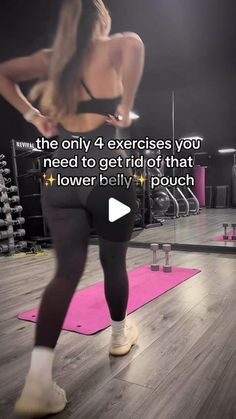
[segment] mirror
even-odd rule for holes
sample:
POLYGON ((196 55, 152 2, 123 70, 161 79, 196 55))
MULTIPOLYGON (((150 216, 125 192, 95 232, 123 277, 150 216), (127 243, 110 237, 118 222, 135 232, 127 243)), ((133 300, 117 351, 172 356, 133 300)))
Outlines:
MULTIPOLYGON (((185 151, 182 155, 192 154, 194 162, 194 167, 188 171, 195 177, 195 184, 190 193, 195 195, 199 203, 199 211, 192 212, 194 205, 194 197, 189 195, 190 211, 175 219, 175 242, 181 244, 216 246, 231 249, 236 247, 236 142, 234 134, 236 126, 235 121, 235 103, 236 85, 235 80, 222 79, 210 81, 179 89, 175 93, 175 129, 177 138, 201 138, 201 147, 197 150, 191 149, 189 153, 185 151)), ((185 170, 177 170, 178 176, 182 175, 185 170)), ((186 190, 181 190, 187 198, 186 190)), ((184 206, 183 199, 180 204, 184 206)), ((180 194, 177 193, 181 200, 180 194)))
MULTIPOLYGON (((148 138, 157 141, 161 148, 162 144, 164 149, 147 150, 143 151, 137 150, 134 152, 144 156, 145 164, 144 169, 135 173, 137 180, 137 185, 136 189, 139 208, 145 207, 145 211, 143 219, 143 229, 134 235, 133 241, 139 244, 156 242, 161 243, 174 243, 175 239, 175 224, 174 219, 176 209, 175 204, 175 199, 170 190, 165 186, 158 185, 160 178, 167 174, 163 162, 163 157, 174 155, 173 140, 173 121, 172 117, 173 95, 172 90, 158 89, 149 93, 139 95, 136 104, 136 110, 140 117, 133 125, 130 131, 132 139, 148 138), (142 175, 146 182, 142 185, 138 181, 142 175), (144 107, 144 103, 150 103, 153 105, 144 107), (156 163, 152 165, 155 159, 156 163)), ((172 176, 173 169, 169 170, 172 176)), ((141 212, 139 212, 139 217, 141 216, 141 212)))

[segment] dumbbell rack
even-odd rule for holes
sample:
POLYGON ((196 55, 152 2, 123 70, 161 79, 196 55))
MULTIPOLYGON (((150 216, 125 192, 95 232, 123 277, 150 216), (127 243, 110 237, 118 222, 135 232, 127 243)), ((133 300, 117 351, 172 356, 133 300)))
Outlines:
POLYGON ((11 197, 8 195, 18 193, 18 188, 15 186, 9 186, 11 183, 11 178, 5 178, 5 176, 10 174, 10 169, 7 168, 7 163, 4 155, 0 155, 0 255, 12 255, 16 253, 16 251, 20 251, 27 247, 27 242, 21 240, 17 240, 17 238, 21 238, 25 235, 25 231, 21 228, 25 221, 21 216, 21 213, 23 209, 19 204, 19 197, 15 195, 11 197), (18 218, 14 219, 13 214, 19 215, 18 218), (17 228, 13 229, 15 225, 17 228))
POLYGON ((25 204, 26 213, 25 216, 28 232, 27 236, 29 247, 41 247, 41 245, 52 241, 41 206, 41 200, 43 185, 43 171, 44 173, 42 158, 51 156, 51 152, 42 152, 36 149, 36 145, 34 143, 26 142, 22 142, 12 139, 11 144, 14 180, 19 189, 21 198, 25 204), (34 205, 27 205, 32 202, 38 206, 38 209, 33 209, 34 205), (28 182, 25 184, 25 179, 28 182))

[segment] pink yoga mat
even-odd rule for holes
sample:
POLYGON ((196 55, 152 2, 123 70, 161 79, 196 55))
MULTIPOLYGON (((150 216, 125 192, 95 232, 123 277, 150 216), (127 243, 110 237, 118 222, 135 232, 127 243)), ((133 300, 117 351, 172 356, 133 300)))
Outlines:
POLYGON ((223 235, 217 236, 210 240, 212 241, 227 242, 232 242, 236 243, 236 241, 234 241, 232 240, 233 230, 231 231, 228 233, 227 233, 229 237, 229 239, 228 240, 224 240, 223 237, 223 235))
MULTIPOLYGON (((111 324, 109 312, 105 301, 104 290, 104 283, 100 282, 96 284, 75 293, 66 317, 63 327, 64 330, 71 331, 86 335, 94 334, 110 326, 111 324)), ((129 272, 129 282, 130 292, 128 308, 128 315, 149 302, 202 271, 196 269, 174 268, 172 273, 164 273, 162 270, 158 272, 152 272, 149 266, 144 266, 129 272)), ((36 322, 38 310, 35 309, 30 311, 23 313, 18 316, 19 319, 34 322, 36 322)))

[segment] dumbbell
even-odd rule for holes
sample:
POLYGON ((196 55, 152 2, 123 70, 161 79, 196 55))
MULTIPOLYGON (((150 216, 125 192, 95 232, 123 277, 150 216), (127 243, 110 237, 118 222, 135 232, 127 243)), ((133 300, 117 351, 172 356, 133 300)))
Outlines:
POLYGON ((15 220, 6 220, 0 219, 0 227, 7 227, 13 225, 17 226, 19 225, 23 225, 25 223, 25 219, 22 217, 20 217, 15 220))
POLYGON ((13 208, 12 207, 11 212, 14 214, 19 213, 23 211, 23 207, 21 206, 17 206, 13 208))
POLYGON ((24 237, 26 233, 27 232, 23 229, 19 229, 15 232, 14 233, 14 237, 24 237))
POLYGON ((4 186, 0 186, 0 193, 18 193, 18 189, 17 186, 12 186, 9 188, 8 188, 4 186))
POLYGON ((26 233, 27 232, 23 229, 20 229, 14 232, 4 231, 2 231, 0 233, 0 240, 4 240, 14 237, 24 237, 26 233))
POLYGON ((27 247, 27 242, 23 241, 20 241, 22 242, 18 242, 15 246, 15 249, 18 250, 22 250, 27 247))
POLYGON ((165 252, 165 265, 163 267, 163 272, 168 273, 172 272, 172 267, 170 266, 169 259, 169 255, 171 250, 171 246, 170 244, 166 244, 162 246, 162 250, 165 252))
POLYGON ((21 217, 20 217, 15 220, 6 220, 0 219, 0 227, 7 227, 12 225, 16 226, 23 225, 25 222, 25 218, 21 217))
POLYGON ((234 240, 235 242, 236 238, 236 224, 232 224, 233 231, 232 240, 234 240))
POLYGON ((4 204, 8 202, 9 200, 8 196, 4 196, 0 198, 0 202, 4 204))
POLYGON ((227 229, 229 225, 230 224, 224 223, 223 225, 224 231, 223 240, 228 240, 229 238, 227 231, 227 229))
POLYGON ((7 188, 7 192, 10 193, 18 193, 18 187, 16 186, 12 186, 9 188, 7 188))
POLYGON ((23 225, 25 222, 25 218, 21 217, 19 217, 15 220, 13 220, 13 225, 23 225))
POLYGON ((151 246, 150 247, 153 253, 153 263, 151 265, 151 270, 154 271, 159 271, 160 268, 157 262, 157 252, 159 249, 159 245, 157 244, 151 244, 151 246))
POLYGON ((0 161, 0 167, 2 167, 2 168, 7 166, 7 162, 5 161, 0 161))
POLYGON ((10 178, 4 178, 5 185, 7 185, 12 182, 12 179, 10 178))
POLYGON ((2 208, 0 208, 0 213, 2 212, 4 214, 11 214, 9 213, 15 214, 19 212, 19 213, 23 211, 23 207, 21 206, 17 206, 13 208, 8 207, 10 206, 5 206, 2 208))
POLYGON ((13 197, 9 199, 9 202, 13 204, 16 204, 20 202, 20 197, 18 196, 11 196, 13 197))
POLYGON ((0 161, 4 159, 5 157, 5 155, 1 154, 0 157, 0 161))
POLYGON ((9 202, 10 203, 15 204, 20 202, 20 197, 18 196, 14 196, 11 198, 10 198, 7 196, 3 197, 1 197, 0 200, 1 203, 5 203, 9 202))
POLYGON ((0 173, 3 175, 7 175, 10 174, 10 169, 0 169, 0 173))
POLYGON ((4 244, 0 244, 0 254, 12 252, 15 250, 15 246, 12 244, 8 245, 4 244))
POLYGON ((11 253, 15 251, 16 250, 20 251, 27 247, 27 242, 23 241, 19 242, 16 245, 12 244, 8 245, 4 244, 0 244, 0 254, 8 253, 11 252, 11 253))
POLYGON ((2 213, 6 215, 11 213, 11 208, 8 206, 10 205, 6 206, 2 207, 4 208, 0 208, 0 215, 2 213))
POLYGON ((0 219, 0 227, 7 227, 13 225, 13 220, 4 220, 0 219))
POLYGON ((9 233, 11 232, 5 231, 1 231, 0 234, 0 240, 6 240, 13 237, 13 232, 9 233))

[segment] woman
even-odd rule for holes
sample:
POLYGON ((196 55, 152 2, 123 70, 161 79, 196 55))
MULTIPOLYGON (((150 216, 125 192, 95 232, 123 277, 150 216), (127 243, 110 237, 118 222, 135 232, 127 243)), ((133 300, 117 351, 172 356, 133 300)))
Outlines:
MULTIPOLYGON (((131 33, 118 34, 110 37, 111 20, 108 12, 102 0, 63 0, 58 29, 52 49, 41 50, 31 56, 11 60, 0 65, 0 94, 47 138, 59 135, 59 139, 82 136, 94 140, 101 135, 105 138, 114 138, 115 127, 123 128, 131 125, 130 115, 141 78, 144 64, 144 46, 138 35, 131 33), (32 91, 30 98, 40 97, 40 111, 34 108, 19 89, 18 83, 32 79, 41 79, 32 91)), ((95 227, 98 232, 100 243, 100 258, 104 272, 105 284, 105 294, 112 321, 112 331, 110 355, 126 355, 137 341, 138 331, 136 325, 126 319, 128 296, 128 279, 126 269, 126 253, 133 226, 133 215, 127 216, 122 227, 124 233, 118 241, 102 237, 102 228, 99 222, 101 214, 97 210, 94 190, 87 188, 54 188, 45 188, 42 203, 53 240, 57 259, 57 269, 54 277, 44 292, 41 303, 36 330, 35 346, 32 353, 30 367, 22 394, 15 407, 16 414, 27 416, 41 416, 57 413, 63 410, 67 403, 65 392, 54 383, 52 377, 52 366, 55 347, 70 303, 83 272, 86 260, 88 242, 91 225, 95 227)), ((63 175, 76 174, 82 175, 86 173, 86 169, 59 169, 63 175)), ((135 203, 135 193, 133 183, 129 191, 129 204, 134 207, 135 203)), ((61 150, 60 146, 54 156, 70 158, 70 151, 61 150)), ((101 156, 116 157, 118 153, 105 147, 101 156)), ((99 158, 99 150, 92 145, 90 155, 99 158)), ((127 191, 117 187, 117 198, 121 198, 127 191)), ((109 171, 107 175, 111 176, 123 170, 116 168, 109 171)), ((106 188, 99 192, 106 195, 106 188)), ((124 174, 131 174, 127 169, 124 174)))

